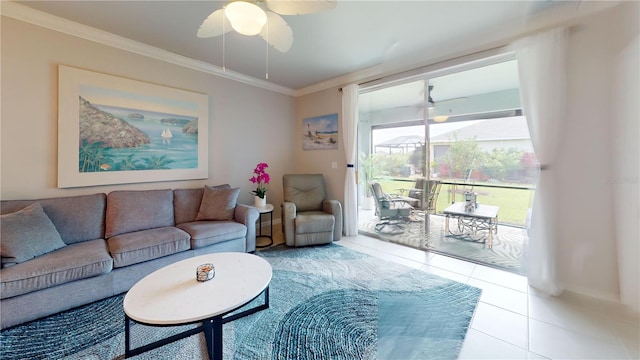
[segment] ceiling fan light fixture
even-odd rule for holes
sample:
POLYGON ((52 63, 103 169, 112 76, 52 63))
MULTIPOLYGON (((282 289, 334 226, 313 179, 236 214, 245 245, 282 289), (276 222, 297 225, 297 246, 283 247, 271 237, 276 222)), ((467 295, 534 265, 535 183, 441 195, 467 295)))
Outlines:
POLYGON ((244 35, 250 36, 259 34, 267 21, 267 14, 257 5, 250 2, 240 0, 229 3, 225 8, 225 15, 231 24, 234 30, 244 35))

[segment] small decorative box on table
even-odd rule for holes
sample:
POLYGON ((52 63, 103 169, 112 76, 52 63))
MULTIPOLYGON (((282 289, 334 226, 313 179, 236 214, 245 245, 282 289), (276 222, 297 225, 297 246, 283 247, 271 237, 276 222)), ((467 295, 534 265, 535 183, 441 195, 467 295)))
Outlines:
POLYGON ((212 279, 215 275, 215 269, 214 265, 210 263, 205 263, 207 264, 202 264, 197 267, 196 274, 196 279, 201 282, 204 282, 212 279))

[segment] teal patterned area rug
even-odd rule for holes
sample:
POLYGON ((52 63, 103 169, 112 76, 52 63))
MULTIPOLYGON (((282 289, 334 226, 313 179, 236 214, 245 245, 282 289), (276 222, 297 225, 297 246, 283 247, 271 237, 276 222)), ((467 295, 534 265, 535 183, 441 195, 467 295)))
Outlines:
MULTIPOLYGON (((270 309, 224 324, 224 359, 432 359, 456 359, 461 347, 481 293, 480 289, 369 256, 335 244, 293 249, 282 245, 257 252, 258 256, 264 257, 273 267, 273 277, 270 287, 270 309)), ((122 359, 124 351, 124 322, 121 295, 60 314, 2 331, 0 359, 33 358, 62 359, 122 359)), ((201 333, 140 355, 133 359, 207 359, 206 343, 201 333)), ((170 327, 153 328, 135 324, 132 329, 134 347, 185 329, 170 327)))

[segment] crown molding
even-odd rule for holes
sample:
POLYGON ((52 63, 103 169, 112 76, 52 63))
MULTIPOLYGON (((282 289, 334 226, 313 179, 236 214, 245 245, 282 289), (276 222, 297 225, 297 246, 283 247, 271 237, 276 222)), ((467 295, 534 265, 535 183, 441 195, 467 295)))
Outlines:
POLYGON ((187 68, 260 88, 292 96, 296 95, 294 90, 269 82, 232 71, 222 69, 221 67, 180 55, 101 30, 65 19, 10 1, 2 0, 0 4, 0 15, 69 35, 98 43, 104 45, 151 58, 187 68))

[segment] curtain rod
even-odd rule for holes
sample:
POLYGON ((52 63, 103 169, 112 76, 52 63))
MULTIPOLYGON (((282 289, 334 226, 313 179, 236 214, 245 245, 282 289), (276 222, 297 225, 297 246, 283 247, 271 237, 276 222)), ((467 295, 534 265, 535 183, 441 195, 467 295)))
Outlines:
MULTIPOLYGON (((380 80, 384 78, 385 77, 380 77, 375 79, 374 79, 363 82, 362 83, 358 83, 358 86, 366 85, 366 84, 380 80)), ((338 89, 339 92, 342 92, 344 88, 340 87, 338 89)))
MULTIPOLYGON (((426 64, 395 73, 390 74, 366 81, 358 84, 360 86, 381 80, 387 78, 392 78, 396 77, 403 78, 403 74, 407 74, 407 78, 414 76, 420 76, 414 73, 418 72, 425 72, 423 73, 437 71, 438 67, 442 66, 441 70, 450 67, 454 67, 469 62, 480 60, 486 57, 501 56, 509 52, 509 44, 496 45, 486 49, 473 52, 472 53, 459 55, 452 58, 439 60, 430 64, 426 64), (462 63, 456 64, 458 61, 462 61, 462 63), (436 69, 428 69, 435 67, 436 69), (478 57, 477 60, 473 58, 478 57)), ((342 93, 342 86, 337 90, 342 93)))

